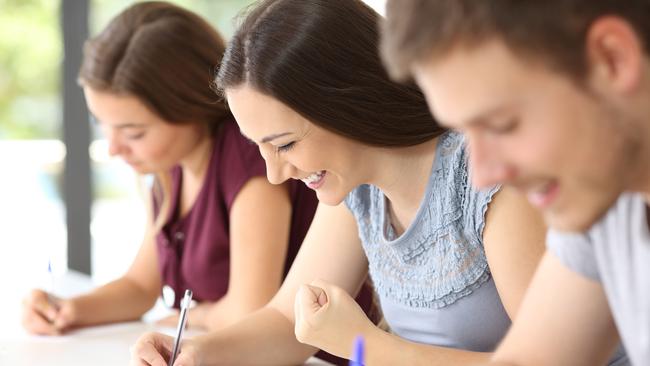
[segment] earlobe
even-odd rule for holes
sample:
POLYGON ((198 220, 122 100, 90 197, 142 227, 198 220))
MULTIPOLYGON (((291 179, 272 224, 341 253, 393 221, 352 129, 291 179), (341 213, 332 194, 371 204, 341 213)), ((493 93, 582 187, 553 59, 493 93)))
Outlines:
POLYGON ((593 22, 586 35, 585 46, 591 77, 596 78, 595 82, 602 85, 606 84, 616 92, 626 94, 633 92, 638 88, 641 80, 642 70, 643 51, 641 45, 641 40, 639 36, 628 22, 620 17, 609 16, 598 19, 593 22))

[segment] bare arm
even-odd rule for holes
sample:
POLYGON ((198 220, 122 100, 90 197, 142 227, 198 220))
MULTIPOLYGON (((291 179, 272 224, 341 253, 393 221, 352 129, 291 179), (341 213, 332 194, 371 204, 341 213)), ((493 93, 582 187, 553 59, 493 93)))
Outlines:
POLYGON ((462 365, 489 360, 489 354, 415 343, 406 340, 386 332, 374 325, 367 317, 361 308, 345 290, 320 280, 316 280, 309 285, 302 286, 296 298, 296 334, 299 340, 314 345, 340 357, 347 358, 351 356, 353 340, 360 334, 364 337, 366 345, 366 362, 370 365, 462 365))
POLYGON ((139 318, 153 306, 159 294, 162 285, 158 265, 158 256, 155 246, 155 240, 151 238, 144 241, 133 262, 125 275, 96 289, 88 294, 70 299, 73 303, 77 313, 72 326, 84 326, 96 324, 134 320, 139 318))
MULTIPOLYGON (((350 297, 335 287, 324 283, 311 286, 311 291, 303 290, 303 298, 297 302, 301 307, 305 319, 299 333, 301 339, 341 357, 349 357, 351 344, 356 334, 363 334, 368 345, 367 358, 369 365, 393 365, 397 364, 420 365, 464 365, 488 360, 490 353, 482 353, 413 343, 382 331, 371 323, 350 297), (319 303, 318 298, 322 290, 324 300, 319 303)), ((503 302, 509 314, 513 317, 517 310, 544 250, 545 229, 542 218, 518 192, 505 190, 498 193, 489 207, 483 239, 490 267, 503 302)))
POLYGON ((191 325, 202 325, 211 330, 217 330, 237 322, 247 315, 267 304, 280 288, 288 249, 292 209, 287 185, 272 185, 263 177, 255 177, 247 182, 237 196, 232 206, 230 217, 230 271, 228 293, 217 302, 202 304, 203 310, 195 309, 190 313, 189 321, 191 325))
POLYGON ((35 290, 24 300, 23 315, 23 325, 28 331, 39 334, 58 334, 72 328, 81 327, 98 324, 131 320, 137 319, 153 306, 161 288, 157 256, 154 240, 145 239, 134 261, 125 275, 94 290, 90 293, 68 299, 58 299, 55 304, 51 304, 45 291, 35 290))
POLYGON ((618 344, 619 338, 608 304, 605 294, 601 285, 569 270, 552 253, 546 253, 528 291, 516 320, 495 355, 494 360, 520 366, 555 365, 589 366, 606 364, 618 344))
POLYGON ((502 302, 510 318, 514 319, 539 262, 545 250, 545 239, 546 229, 543 219, 537 210, 530 206, 525 197, 511 188, 505 187, 494 196, 486 215, 486 222, 483 234, 483 241, 490 269, 502 302))
MULTIPOLYGON (((516 315, 538 264, 544 252, 544 241, 546 229, 543 220, 536 210, 530 206, 523 196, 506 188, 496 194, 488 209, 483 236, 483 240, 487 258, 494 280, 502 302, 511 319, 516 315)), ((369 363, 376 365, 390 365, 401 363, 412 365, 466 365, 487 360, 490 354, 416 344, 385 333, 377 338, 376 345, 370 349, 380 350, 376 355, 369 354, 369 363)))
MULTIPOLYGON (((301 285, 317 279, 322 279, 336 284, 352 294, 356 294, 366 276, 367 270, 367 263, 358 238, 356 223, 344 204, 334 207, 326 206, 321 204, 318 208, 317 212, 299 253, 287 277, 276 295, 267 306, 251 314, 238 323, 219 331, 195 338, 184 344, 177 363, 187 365, 235 365, 239 364, 276 365, 299 364, 316 352, 315 348, 299 343, 294 336, 294 301, 296 292, 301 285)), ((133 364, 164 364, 161 355, 161 347, 166 349, 169 338, 159 334, 149 334, 140 338, 134 349, 133 364)))

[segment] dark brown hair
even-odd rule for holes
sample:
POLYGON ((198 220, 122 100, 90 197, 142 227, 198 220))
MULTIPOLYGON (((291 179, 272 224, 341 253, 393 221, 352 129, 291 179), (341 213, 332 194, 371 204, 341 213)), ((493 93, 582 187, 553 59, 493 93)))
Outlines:
POLYGON ((581 80, 587 72, 584 44, 587 31, 594 20, 605 15, 615 15, 626 19, 639 34, 647 48, 650 36, 650 1, 646 0, 387 0, 387 17, 383 28, 382 55, 392 76, 403 81, 408 77, 413 64, 429 58, 440 56, 456 45, 472 46, 493 38, 502 39, 508 47, 517 53, 543 61, 552 68, 569 75, 577 80, 581 80))
POLYGON ((245 84, 280 101, 315 124, 343 136, 372 146, 409 146, 425 142, 444 132, 429 113, 424 96, 415 85, 401 85, 391 81, 381 63, 378 47, 379 43, 378 14, 359 0, 267 0, 258 3, 250 9, 227 47, 216 81, 216 86, 220 92, 245 84))
POLYGON ((211 125, 220 123, 228 114, 226 107, 210 88, 211 78, 222 57, 225 45, 217 31, 198 15, 177 6, 163 2, 143 2, 129 7, 113 19, 101 33, 86 42, 82 64, 79 74, 79 83, 97 90, 135 96, 163 119, 171 123, 188 122, 201 122, 211 125))
MULTIPOLYGON (((115 17, 101 33, 87 41, 84 48, 84 55, 78 79, 80 85, 102 91, 136 97, 152 111, 168 123, 201 123, 207 125, 211 131, 215 131, 222 121, 230 115, 225 104, 210 88, 215 67, 220 63, 225 46, 220 34, 198 15, 177 6, 163 2, 144 2, 131 6, 115 17)), ((160 214, 156 218, 152 229, 146 235, 153 235, 161 229, 171 208, 169 197, 171 180, 169 172, 157 172, 153 195, 158 199, 160 214)))

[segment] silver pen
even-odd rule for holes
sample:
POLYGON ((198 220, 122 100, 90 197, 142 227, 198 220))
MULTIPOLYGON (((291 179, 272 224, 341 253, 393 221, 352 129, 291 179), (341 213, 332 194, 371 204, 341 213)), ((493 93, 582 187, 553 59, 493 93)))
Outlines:
POLYGON ((173 366, 173 365, 178 353, 182 336, 187 320, 187 314, 193 294, 191 290, 187 289, 182 300, 180 304, 181 309, 179 317, 178 325, 175 339, 173 349, 171 356, 169 360, 168 366, 173 366))

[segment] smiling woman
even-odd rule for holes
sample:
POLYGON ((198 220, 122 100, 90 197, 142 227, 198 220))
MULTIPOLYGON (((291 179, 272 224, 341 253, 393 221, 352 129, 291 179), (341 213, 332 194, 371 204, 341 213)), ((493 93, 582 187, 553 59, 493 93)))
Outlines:
MULTIPOLYGON (((264 179, 264 162, 257 149, 241 135, 229 111, 209 87, 211 72, 220 62, 225 47, 221 37, 207 22, 192 12, 164 2, 146 2, 133 5, 121 13, 97 36, 87 41, 79 77, 89 109, 107 138, 109 154, 120 157, 138 173, 151 173, 155 178, 146 236, 133 263, 123 276, 84 295, 66 299, 54 299, 43 291, 34 290, 25 302, 23 324, 32 333, 56 335, 78 327, 137 319, 154 304, 164 287, 174 295, 173 306, 177 308, 182 294, 187 288, 192 290, 199 305, 190 313, 189 325, 211 329, 225 327, 266 303, 275 294, 295 257, 315 211, 316 198, 313 192, 297 182, 274 186, 264 179)), ((175 324, 175 315, 161 322, 175 324)))
MULTIPOLYGON (((360 334, 366 339, 368 365, 466 365, 486 359, 510 326, 543 249, 544 227, 538 214, 517 195, 495 186, 480 191, 471 188, 464 137, 440 127, 429 113, 424 96, 416 86, 393 83, 381 65, 378 50, 378 14, 359 0, 266 0, 249 11, 227 47, 215 85, 225 97, 242 133, 257 144, 266 162, 268 180, 277 183, 299 179, 317 192, 320 204, 299 255, 275 298, 265 307, 231 327, 186 341, 178 362, 184 365, 209 364, 298 364, 318 348, 348 358, 355 338, 360 334), (352 300, 369 271, 392 335, 374 325, 352 300), (243 352, 254 347, 258 352, 243 352)), ((150 334, 140 337, 132 359, 135 364, 157 364, 167 352, 171 340, 164 335, 150 334)))

